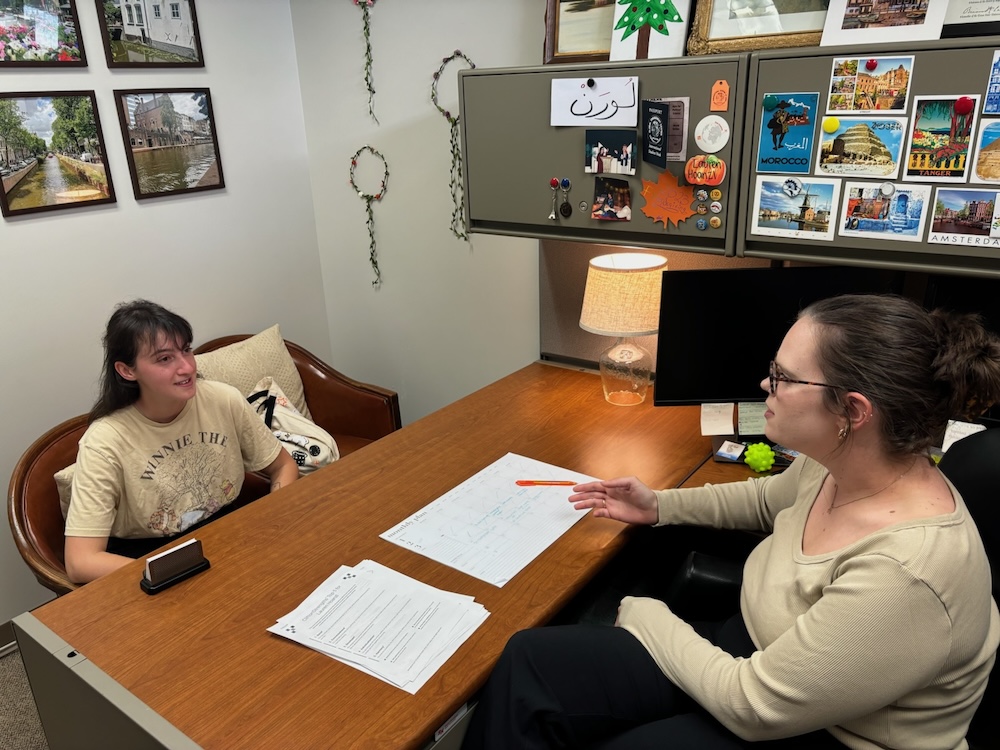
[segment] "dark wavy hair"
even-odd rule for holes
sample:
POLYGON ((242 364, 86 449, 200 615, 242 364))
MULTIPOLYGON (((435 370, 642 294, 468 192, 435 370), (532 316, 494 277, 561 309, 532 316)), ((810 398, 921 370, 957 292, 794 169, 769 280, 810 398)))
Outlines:
POLYGON ((818 362, 826 381, 844 386, 843 390, 825 388, 827 405, 834 414, 846 413, 842 398, 846 390, 858 391, 870 399, 878 412, 887 450, 898 455, 920 453, 941 444, 948 419, 974 419, 1000 399, 1000 339, 985 328, 979 315, 936 310, 930 313, 908 299, 893 295, 845 295, 817 301, 800 312, 799 318, 807 317, 819 325, 818 362))
POLYGON ((99 395, 89 415, 90 423, 133 403, 140 398, 140 389, 137 383, 123 379, 115 369, 115 363, 120 361, 131 367, 135 366, 137 357, 144 346, 154 346, 161 335, 186 347, 193 341, 193 333, 190 325, 185 319, 157 304, 146 300, 136 300, 118 305, 108 322, 103 339, 104 358, 99 395))

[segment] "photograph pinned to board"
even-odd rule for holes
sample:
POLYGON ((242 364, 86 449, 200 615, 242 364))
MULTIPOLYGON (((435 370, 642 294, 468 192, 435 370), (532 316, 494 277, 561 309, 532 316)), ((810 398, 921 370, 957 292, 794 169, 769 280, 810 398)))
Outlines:
POLYGON ((0 177, 3 189, 0 193, 0 209, 6 217, 39 212, 116 202, 115 191, 105 158, 106 150, 94 91, 69 91, 71 92, 0 93, 0 177))
POLYGON ((584 173, 635 175, 636 131, 632 130, 589 129, 586 131, 584 157, 584 173))
POLYGON ((595 182, 594 196, 591 214, 591 219, 606 221, 631 221, 631 212, 632 198, 629 184, 626 180, 606 177, 596 177, 595 182))
POLYGON ((96 0, 108 68, 205 68, 194 0, 183 0, 167 3, 118 3, 96 0))
POLYGON ((906 180, 948 182, 965 182, 970 163, 970 152, 980 98, 978 94, 949 96, 915 96, 909 139, 902 178, 906 180))
POLYGON ((841 179, 798 177, 784 178, 764 175, 756 177, 751 233, 761 235, 801 239, 832 241, 839 199, 841 179))
POLYGON ((989 76, 987 90, 987 94, 984 100, 983 114, 1000 114, 1000 50, 994 51, 989 76))
POLYGON ((638 123, 639 102, 638 97, 638 78, 634 76, 622 77, 570 78, 556 78, 551 81, 550 106, 550 126, 585 126, 636 127, 638 123))
POLYGON ((934 211, 928 242, 942 244, 1000 247, 1000 193, 994 190, 956 188, 938 188, 935 195, 934 211))
POLYGON ((768 93, 763 96, 760 134, 756 167, 757 172, 805 174, 810 172, 817 109, 819 93, 768 93))
POLYGON ((970 183, 1000 183, 1000 119, 984 118, 981 123, 978 139, 976 143, 973 166, 970 175, 970 183))
POLYGON ((135 197, 141 199, 225 188, 225 185, 209 89, 140 89, 114 91, 135 197))
POLYGON ((852 114, 883 114, 894 111, 902 115, 906 110, 914 60, 913 56, 887 56, 862 58, 846 57, 833 58, 830 89, 828 95, 827 112, 848 112, 852 114))
POLYGON ((873 183, 847 182, 845 188, 844 203, 839 232, 840 236, 861 237, 887 240, 919 242, 923 236, 929 205, 931 187, 927 185, 904 185, 887 182, 880 184, 873 183))
POLYGON ((835 176, 872 177, 894 180, 898 174, 907 120, 901 117, 843 117, 824 119, 820 132, 816 171, 820 174, 835 176))
POLYGON ((615 7, 610 56, 610 60, 662 59, 684 56, 688 29, 690 24, 692 0, 659 0, 657 13, 649 13, 649 3, 618 2, 615 7))
POLYGON ((666 167, 667 162, 685 162, 688 135, 689 97, 666 97, 662 98, 643 100, 641 104, 643 137, 642 144, 642 160, 662 169, 666 167))
POLYGON ((898 41, 935 40, 940 38, 949 0, 921 0, 917 2, 892 2, 888 0, 876 0, 870 3, 859 3, 854 0, 830 0, 819 46, 854 45, 864 45, 898 41))

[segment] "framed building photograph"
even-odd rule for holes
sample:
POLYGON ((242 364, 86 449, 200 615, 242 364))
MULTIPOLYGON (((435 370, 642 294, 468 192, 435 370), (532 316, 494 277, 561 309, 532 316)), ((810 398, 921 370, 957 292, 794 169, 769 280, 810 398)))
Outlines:
POLYGON ((87 63, 83 44, 78 34, 77 12, 75 0, 0 0, 0 69, 18 67, 85 67, 87 63))
POLYGON ((194 0, 96 0, 108 68, 203 68, 204 62, 194 0))
POLYGON ((219 189, 225 186, 209 89, 144 89, 114 91, 135 197, 141 199, 192 192, 219 189))
POLYGON ((44 211, 115 202, 115 193, 105 157, 106 151, 94 91, 71 91, 67 92, 0 93, 0 174, 3 189, 0 195, 0 208, 5 217, 44 211))
POLYGON ((616 0, 546 0, 544 56, 544 64, 592 61, 608 61, 610 57, 616 0))
POLYGON ((687 48, 690 55, 739 52, 749 50, 809 46, 819 45, 830 0, 696 0, 696 9, 688 40, 687 48))

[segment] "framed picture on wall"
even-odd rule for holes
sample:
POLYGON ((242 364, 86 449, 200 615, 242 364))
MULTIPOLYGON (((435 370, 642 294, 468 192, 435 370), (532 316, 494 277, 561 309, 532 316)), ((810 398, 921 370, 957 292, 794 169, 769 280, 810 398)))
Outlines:
POLYGON ((106 151, 94 91, 72 91, 70 92, 0 93, 0 173, 3 189, 0 195, 0 208, 6 217, 37 212, 116 202, 115 193, 105 157, 106 151))
POLYGON ((616 0, 546 0, 544 56, 544 64, 592 61, 608 61, 610 57, 615 6, 616 0))
POLYGON ((114 91, 135 197, 139 199, 224 188, 225 184, 209 89, 141 89, 114 91))
POLYGON ((108 68, 203 68, 204 64, 194 0, 122 0, 118 2, 96 1, 108 68))
POLYGON ((690 55, 700 55, 712 53, 728 53, 759 49, 811 46, 819 45, 830 0, 696 0, 696 9, 688 40, 687 48, 690 55))
POLYGON ((0 69, 18 67, 85 67, 87 63, 82 40, 78 34, 77 12, 74 0, 0 0, 0 69))

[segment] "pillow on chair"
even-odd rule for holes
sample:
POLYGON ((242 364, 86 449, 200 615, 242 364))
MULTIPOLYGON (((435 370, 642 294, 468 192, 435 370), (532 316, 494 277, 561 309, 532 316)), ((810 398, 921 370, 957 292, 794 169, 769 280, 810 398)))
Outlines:
POLYGON ((299 412, 311 420, 312 416, 306 403, 300 375, 284 343, 278 324, 248 339, 209 352, 195 355, 198 371, 204 378, 224 382, 236 388, 243 394, 248 394, 261 379, 270 375, 299 412))

